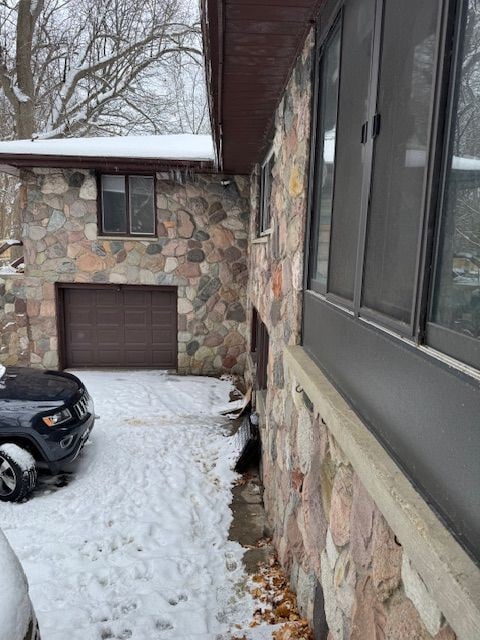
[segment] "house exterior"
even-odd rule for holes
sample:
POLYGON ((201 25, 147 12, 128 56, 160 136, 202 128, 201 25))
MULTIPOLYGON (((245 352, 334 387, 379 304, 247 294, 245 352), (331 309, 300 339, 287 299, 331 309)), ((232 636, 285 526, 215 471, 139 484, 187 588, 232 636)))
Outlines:
POLYGON ((316 638, 334 640, 480 638, 480 464, 480 337, 478 321, 478 266, 480 125, 474 114, 480 100, 478 50, 480 11, 476 2, 361 0, 251 3, 207 0, 203 3, 207 64, 214 132, 222 172, 251 173, 251 213, 249 237, 248 318, 250 338, 246 377, 255 382, 262 437, 265 502, 280 560, 288 572, 304 612, 313 623, 316 638))
POLYGON ((226 181, 213 172, 211 145, 209 136, 166 136, 136 139, 111 139, 79 140, 15 143, 3 143, 1 151, 11 167, 21 172, 21 204, 25 261, 24 274, 4 276, 0 281, 4 301, 1 357, 4 364, 23 364, 48 367, 155 367, 196 374, 243 373, 246 337, 245 320, 247 234, 249 179, 237 177, 226 181))
MULTIPOLYGON (((129 151, 120 158, 97 151, 88 157, 0 146, 0 163, 23 172, 25 276, 4 278, 3 358, 41 366, 90 365, 99 351, 108 365, 109 332, 120 333, 112 319, 122 313, 125 336, 134 315, 134 338, 148 314, 171 315, 153 327, 163 337, 166 355, 181 373, 243 372, 256 389, 255 400, 260 419, 265 502, 277 551, 318 640, 473 640, 480 637, 480 394, 479 253, 480 139, 478 135, 480 10, 474 0, 267 0, 257 3, 234 0, 202 0, 202 12, 215 157, 173 157, 129 151), (143 235, 135 232, 127 203, 131 189, 143 201, 148 186, 134 177, 155 179, 155 219, 140 205, 143 235), (105 218, 104 202, 115 203, 105 218)), ((152 348, 126 340, 131 367, 152 348)))

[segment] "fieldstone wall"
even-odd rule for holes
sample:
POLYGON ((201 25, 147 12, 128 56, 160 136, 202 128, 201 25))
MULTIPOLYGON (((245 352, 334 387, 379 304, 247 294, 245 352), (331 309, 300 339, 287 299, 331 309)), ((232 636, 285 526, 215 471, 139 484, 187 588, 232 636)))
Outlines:
MULTIPOLYGON (((315 413, 312 402, 298 388, 284 364, 284 347, 300 343, 301 316, 301 295, 303 283, 303 253, 306 223, 311 101, 312 35, 298 61, 276 115, 274 179, 272 193, 272 233, 265 238, 257 239, 254 214, 258 207, 258 181, 254 175, 252 182, 252 218, 250 230, 248 301, 248 321, 254 304, 269 332, 268 389, 265 402, 266 414, 261 422, 263 457, 264 500, 280 561, 289 573, 303 613, 313 622, 317 639, 337 640, 454 640, 455 636, 444 620, 433 595, 429 593, 392 530, 356 475, 350 463, 332 436, 322 416, 315 413)), ((251 380, 253 374, 250 368, 246 377, 251 380)))
POLYGON ((30 345, 25 279, 23 274, 13 274, 0 277, 0 362, 5 365, 15 365, 24 366, 30 364, 30 345))
POLYGON ((245 314, 247 270, 246 264, 249 180, 241 177, 233 178, 224 186, 219 175, 194 175, 176 179, 170 174, 156 174, 158 237, 154 239, 110 238, 99 236, 97 226, 97 185, 94 173, 82 170, 36 169, 22 173, 23 236, 25 253, 25 289, 30 341, 30 364, 56 368, 58 361, 55 291, 55 282, 173 285, 178 287, 179 372, 197 374, 242 373, 244 369, 246 333, 245 314))

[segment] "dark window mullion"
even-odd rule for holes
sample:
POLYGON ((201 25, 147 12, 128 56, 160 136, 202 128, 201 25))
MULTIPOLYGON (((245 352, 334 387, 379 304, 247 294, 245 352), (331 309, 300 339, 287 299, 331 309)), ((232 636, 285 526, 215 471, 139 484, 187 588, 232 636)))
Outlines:
POLYGON ((125 176, 125 183, 126 203, 126 207, 127 229, 127 235, 132 235, 131 211, 130 194, 130 176, 125 176))

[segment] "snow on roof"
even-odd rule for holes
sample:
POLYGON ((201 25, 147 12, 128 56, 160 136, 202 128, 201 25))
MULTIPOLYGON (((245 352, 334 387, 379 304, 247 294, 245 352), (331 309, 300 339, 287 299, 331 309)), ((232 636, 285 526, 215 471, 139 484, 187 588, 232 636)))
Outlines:
MULTIPOLYGON (((461 171, 480 171, 480 158, 476 157, 460 156, 452 156, 451 165, 451 169, 461 171)), ((411 168, 424 167, 427 159, 427 155, 425 149, 407 149, 406 154, 406 167, 411 168)))
POLYGON ((46 139, 7 141, 0 142, 0 155, 31 155, 60 157, 125 158, 153 159, 187 161, 214 161, 214 149, 212 137, 208 135, 182 134, 173 135, 141 136, 51 139, 46 139))

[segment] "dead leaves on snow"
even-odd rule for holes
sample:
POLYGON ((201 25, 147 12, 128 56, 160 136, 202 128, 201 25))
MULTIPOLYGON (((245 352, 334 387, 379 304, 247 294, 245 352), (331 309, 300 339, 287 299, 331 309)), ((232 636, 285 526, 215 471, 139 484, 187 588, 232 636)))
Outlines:
MULTIPOLYGON (((273 640, 313 640, 313 636, 306 620, 302 619, 298 611, 296 595, 291 591, 286 577, 276 558, 272 558, 269 564, 260 566, 259 572, 251 578, 252 584, 251 595, 262 604, 255 612, 253 621, 249 624, 251 628, 263 624, 277 625, 282 624, 280 628, 273 632, 272 636, 273 640)), ((232 640, 248 640, 244 635, 243 638, 232 638, 232 640)))

